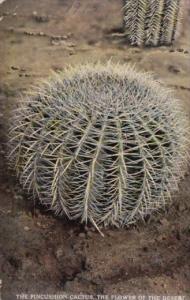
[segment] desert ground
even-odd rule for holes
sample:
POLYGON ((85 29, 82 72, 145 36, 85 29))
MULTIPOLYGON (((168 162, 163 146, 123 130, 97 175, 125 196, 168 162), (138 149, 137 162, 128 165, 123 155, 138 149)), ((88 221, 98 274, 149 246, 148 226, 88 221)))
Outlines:
POLYGON ((181 184, 179 192, 172 206, 166 211, 128 228, 123 229, 105 228, 103 237, 91 226, 86 226, 57 217, 46 211, 37 202, 31 201, 27 195, 23 193, 12 171, 8 171, 6 154, 7 130, 10 113, 15 104, 31 87, 50 76, 52 72, 64 70, 67 65, 84 62, 113 60, 134 65, 140 70, 153 72, 155 77, 161 79, 164 85, 173 89, 175 94, 184 104, 186 111, 190 114, 190 9, 186 8, 186 13, 180 38, 171 47, 148 48, 144 49, 129 46, 124 38, 120 35, 122 26, 122 0, 80 0, 76 1, 66 0, 8 0, 0 4, 0 193, 0 272, 2 300, 15 300, 17 294, 25 293, 60 294, 80 294, 93 295, 95 300, 98 295, 177 295, 186 296, 186 300, 190 299, 190 178, 188 174, 181 184))

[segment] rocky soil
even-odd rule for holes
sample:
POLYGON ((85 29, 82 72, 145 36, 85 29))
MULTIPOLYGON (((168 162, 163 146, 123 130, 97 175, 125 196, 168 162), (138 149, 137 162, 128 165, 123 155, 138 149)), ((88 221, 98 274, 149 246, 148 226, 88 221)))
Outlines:
POLYGON ((11 300, 16 299, 16 294, 25 293, 44 293, 54 294, 62 293, 87 294, 95 297, 99 294, 112 295, 182 295, 190 300, 190 175, 181 184, 179 194, 173 205, 166 213, 162 213, 155 218, 151 218, 128 229, 110 229, 104 230, 104 238, 90 226, 85 226, 55 217, 23 194, 13 174, 7 170, 6 153, 6 137, 8 118, 11 110, 20 97, 33 85, 46 78, 54 71, 61 71, 69 64, 75 64, 88 61, 106 61, 110 59, 124 63, 135 64, 137 69, 154 72, 156 78, 161 78, 164 84, 174 89, 176 96, 180 98, 189 114, 190 111, 190 14, 187 8, 187 17, 183 22, 184 28, 180 39, 172 47, 167 47, 140 49, 128 46, 120 34, 122 23, 122 1, 114 0, 71 0, 6 0, 0 7, 0 153, 0 279, 2 279, 2 300, 11 300))

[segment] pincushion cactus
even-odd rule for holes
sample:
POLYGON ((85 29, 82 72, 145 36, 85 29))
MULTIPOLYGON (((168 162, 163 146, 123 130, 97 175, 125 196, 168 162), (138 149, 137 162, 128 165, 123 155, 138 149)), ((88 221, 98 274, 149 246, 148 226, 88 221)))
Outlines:
POLYGON ((78 219, 82 222, 91 222, 98 228, 99 224, 121 226, 130 224, 163 207, 170 201, 170 195, 177 189, 180 178, 186 173, 189 129, 188 120, 178 100, 174 99, 169 91, 153 80, 151 76, 143 73, 139 73, 129 66, 109 63, 107 65, 95 64, 89 64, 68 69, 62 74, 57 75, 41 87, 31 96, 24 100, 14 112, 9 138, 10 160, 11 166, 15 169, 22 185, 26 189, 43 204, 60 215, 67 215, 69 219, 78 219))
POLYGON ((182 8, 183 0, 124 0, 124 23, 126 34, 127 34, 132 45, 139 45, 137 46, 147 45, 154 46, 171 44, 175 38, 179 28, 180 23, 180 19, 182 8))

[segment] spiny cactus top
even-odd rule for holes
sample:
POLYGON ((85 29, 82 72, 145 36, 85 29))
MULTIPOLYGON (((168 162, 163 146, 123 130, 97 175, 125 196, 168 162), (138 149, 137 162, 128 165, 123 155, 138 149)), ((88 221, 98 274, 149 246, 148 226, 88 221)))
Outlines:
POLYGON ((125 29, 131 43, 138 46, 145 45, 155 46, 162 45, 166 45, 171 44, 175 37, 178 31, 178 27, 180 24, 180 17, 182 9, 182 4, 183 0, 124 0, 125 5, 124 8, 124 23, 125 29))
POLYGON ((45 84, 32 96, 27 98, 18 109, 14 111, 13 124, 10 130, 9 146, 10 150, 10 160, 20 179, 21 184, 45 205, 59 214, 65 214, 71 219, 78 219, 83 222, 89 221, 98 226, 97 224, 121 226, 131 223, 164 206, 168 201, 172 192, 176 190, 180 179, 186 172, 189 128, 188 120, 178 101, 174 99, 168 91, 146 74, 138 73, 128 66, 110 63, 106 65, 87 65, 74 68, 69 68, 62 74, 56 76, 45 84))

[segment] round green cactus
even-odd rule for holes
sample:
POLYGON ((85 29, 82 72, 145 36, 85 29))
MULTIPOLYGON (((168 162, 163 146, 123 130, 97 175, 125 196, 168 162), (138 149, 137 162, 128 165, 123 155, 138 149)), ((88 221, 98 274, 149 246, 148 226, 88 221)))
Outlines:
POLYGON ((107 65, 95 64, 89 64, 75 68, 69 68, 62 74, 57 75, 22 102, 14 113, 10 130, 9 146, 11 166, 15 169, 22 185, 26 189, 43 204, 60 215, 67 215, 69 219, 78 219, 82 222, 92 222, 97 228, 99 224, 121 226, 129 224, 165 206, 168 202, 173 191, 177 189, 180 179, 186 172, 189 141, 189 121, 182 108, 179 101, 174 98, 169 91, 153 80, 151 76, 143 73, 137 73, 133 68, 123 65, 108 63, 107 65))
POLYGON ((144 45, 148 46, 152 46, 167 45, 172 43, 176 36, 179 30, 180 25, 180 21, 183 3, 183 0, 124 0, 124 25, 126 33, 127 34, 132 45, 136 45, 140 46, 144 45))

